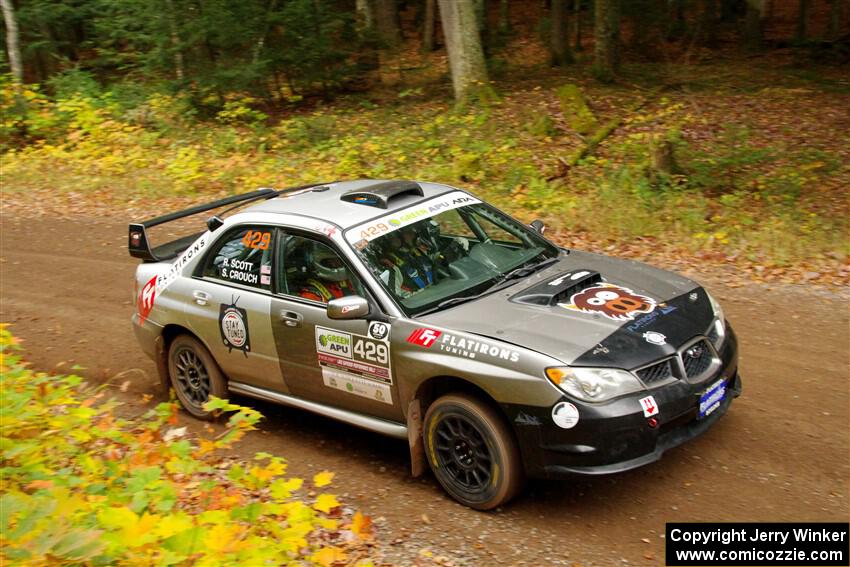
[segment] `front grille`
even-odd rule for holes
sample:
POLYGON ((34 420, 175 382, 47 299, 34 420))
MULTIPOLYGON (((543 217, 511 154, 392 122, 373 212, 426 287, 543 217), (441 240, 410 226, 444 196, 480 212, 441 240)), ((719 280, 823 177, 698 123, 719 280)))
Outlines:
POLYGON ((706 340, 702 340, 685 349, 681 355, 687 378, 693 378, 699 376, 707 370, 711 364, 712 360, 712 352, 709 344, 706 340))
POLYGON ((672 359, 667 359, 660 362, 637 371, 639 378, 647 385, 665 380, 673 376, 672 359))

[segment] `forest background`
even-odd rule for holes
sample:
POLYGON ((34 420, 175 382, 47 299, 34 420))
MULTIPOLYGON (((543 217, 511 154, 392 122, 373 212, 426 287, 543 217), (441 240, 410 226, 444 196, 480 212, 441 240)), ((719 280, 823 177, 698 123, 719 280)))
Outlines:
POLYGON ((171 207, 256 188, 363 177, 435 180, 468 188, 526 220, 540 217, 550 226, 552 238, 565 244, 680 265, 732 265, 731 277, 826 283, 848 282, 847 198, 850 130, 848 4, 846 0, 557 0, 546 1, 486 0, 155 0, 3 0, 8 69, 2 84, 0 139, 4 207, 59 213, 95 207, 153 215, 171 207))
MULTIPOLYGON (((233 193, 358 177, 423 179, 466 187, 526 221, 544 219, 551 238, 561 244, 712 276, 733 287, 756 281, 842 287, 850 283, 847 190, 850 184, 850 7, 845 0, 1 0, 4 20, 0 84, 0 211, 4 216, 138 220, 233 193)), ((181 564, 299 560, 319 565, 380 563, 369 519, 326 492, 334 474, 322 470, 309 481, 287 477, 284 459, 264 453, 239 462, 227 450, 262 418, 255 410, 213 401, 231 420, 191 435, 172 402, 154 406, 143 416, 125 420, 103 386, 92 388, 78 378, 35 372, 21 359, 15 337, 0 325, 0 419, 3 489, 0 499, 0 558, 14 562, 181 564)))

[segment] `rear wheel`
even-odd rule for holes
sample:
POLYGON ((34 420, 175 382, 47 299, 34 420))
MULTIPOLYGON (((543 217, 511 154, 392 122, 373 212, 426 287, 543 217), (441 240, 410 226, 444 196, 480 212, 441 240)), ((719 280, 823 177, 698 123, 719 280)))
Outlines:
POLYGON ((203 419, 213 419, 213 414, 203 409, 203 404, 207 402, 212 395, 221 398, 227 398, 227 388, 225 379, 214 359, 205 347, 196 339, 188 335, 180 335, 173 340, 169 348, 168 363, 169 376, 171 384, 182 406, 190 413, 196 417, 203 419))
POLYGON ((425 417, 423 434, 427 457, 432 470, 443 488, 456 500, 472 508, 486 510, 494 508, 506 502, 516 495, 522 487, 524 476, 520 455, 514 436, 502 417, 494 408, 474 397, 464 394, 451 394, 438 398, 429 408, 425 417))

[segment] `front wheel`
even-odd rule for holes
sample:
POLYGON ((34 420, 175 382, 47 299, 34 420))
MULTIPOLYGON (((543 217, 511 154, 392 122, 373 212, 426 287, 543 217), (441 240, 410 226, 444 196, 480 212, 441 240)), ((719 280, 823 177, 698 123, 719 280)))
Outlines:
POLYGON ((212 396, 227 398, 227 391, 226 380, 209 351, 196 339, 188 335, 180 335, 173 340, 169 348, 168 361, 168 367, 170 382, 182 406, 195 417, 210 420, 214 418, 213 413, 204 410, 203 406, 212 396))
POLYGON ((461 503, 475 509, 488 510, 507 502, 519 492, 523 484, 524 474, 519 452, 514 436, 502 417, 495 409, 476 398, 465 394, 451 394, 440 397, 429 407, 424 420, 423 436, 428 460, 431 468, 443 488, 454 498, 461 503))

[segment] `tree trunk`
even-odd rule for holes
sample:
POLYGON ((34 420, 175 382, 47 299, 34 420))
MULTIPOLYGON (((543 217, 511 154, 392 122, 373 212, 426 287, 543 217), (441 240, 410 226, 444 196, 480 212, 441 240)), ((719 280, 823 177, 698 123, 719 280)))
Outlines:
POLYGON ((674 147, 671 141, 667 140, 656 141, 652 139, 651 146, 651 168, 653 174, 673 175, 682 172, 676 161, 675 156, 674 147))
POLYGON ((19 85, 23 82, 23 72, 21 60, 17 21, 15 17, 12 0, 0 0, 2 8, 6 29, 6 40, 9 62, 13 78, 16 84, 19 85))
POLYGON ((745 43, 750 50, 758 50, 762 48, 763 34, 763 22, 765 11, 765 0, 747 0, 746 22, 745 35, 745 43))
MULTIPOLYGON (((167 12, 166 16, 169 29, 169 34, 171 45, 174 55, 175 74, 178 80, 182 82, 185 78, 185 69, 184 60, 176 23, 176 14, 173 0, 165 0, 167 12)), ((258 52, 262 47, 261 43, 257 48, 258 52)))
POLYGON ((798 9, 798 15, 796 33, 796 40, 799 42, 805 41, 807 36, 808 23, 808 19, 811 5, 809 0, 799 0, 798 9))
POLYGON ((573 5, 573 15, 570 21, 570 36, 573 44, 573 48, 576 52, 581 51, 581 0, 574 0, 573 5))
POLYGON ((702 0, 701 4, 700 19, 698 26, 700 30, 701 39, 704 44, 710 47, 716 46, 717 42, 718 6, 718 0, 702 0))
POLYGON ((509 0, 500 0, 499 11, 499 18, 498 29, 499 33, 505 34, 509 33, 511 28, 510 23, 509 0))
POLYGON ((370 31, 373 30, 375 25, 373 8, 371 4, 371 0, 356 0, 356 9, 358 28, 362 30, 370 31))
POLYGON ((473 0, 439 0, 441 20, 447 48, 455 98, 458 103, 464 103, 477 94, 490 89, 473 0))
POLYGON ((611 82, 619 69, 619 0, 595 0, 595 22, 594 31, 595 39, 594 62, 594 73, 601 82, 611 82))
POLYGON ((401 40, 401 33, 398 20, 398 13, 396 0, 374 0, 374 12, 376 28, 379 36, 384 46, 391 48, 399 47, 401 40))
POLYGON ((551 9, 551 26, 550 49, 551 54, 550 61, 553 66, 563 66, 574 62, 574 61, 569 45, 569 41, 567 33, 567 24, 568 0, 552 0, 551 9))
POLYGON ((436 0, 425 0, 425 5, 423 29, 422 52, 429 53, 434 50, 435 44, 435 28, 436 6, 436 0))
POLYGON ((685 36, 687 31, 687 23, 685 17, 683 0, 668 0, 667 5, 667 14, 666 39, 671 40, 678 39, 685 36))
POLYGON ((828 39, 834 41, 838 39, 840 34, 842 17, 846 3, 846 0, 832 0, 830 14, 828 32, 828 39))
MULTIPOLYGON (((271 18, 271 15, 277 7, 278 0, 271 0, 268 6, 262 27, 262 30, 254 47, 254 51, 252 57, 252 61, 255 65, 259 60, 260 56, 264 47, 265 41, 270 28, 269 22, 271 18)), ((169 0, 169 3, 173 1, 169 0)))

